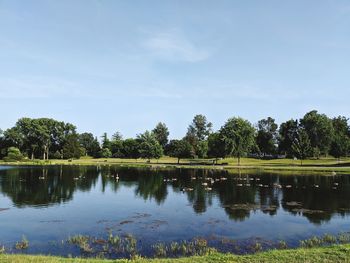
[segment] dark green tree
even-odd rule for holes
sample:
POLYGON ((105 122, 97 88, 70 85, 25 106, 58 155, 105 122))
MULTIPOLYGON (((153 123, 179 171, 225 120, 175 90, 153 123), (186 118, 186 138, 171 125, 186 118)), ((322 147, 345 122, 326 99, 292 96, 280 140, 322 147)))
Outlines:
POLYGON ((121 134, 122 133, 117 132, 112 136, 112 140, 110 143, 110 148, 112 155, 112 157, 119 158, 120 158, 124 157, 123 150, 123 138, 121 134))
POLYGON ((178 164, 180 163, 180 159, 187 158, 193 158, 194 154, 193 149, 191 145, 187 140, 183 139, 181 140, 171 140, 167 146, 166 147, 166 152, 168 156, 174 157, 178 159, 178 164))
POLYGON ((330 154, 336 158, 340 159, 340 157, 345 157, 349 154, 350 148, 350 129, 348 124, 348 120, 347 118, 343 116, 338 116, 340 117, 333 118, 332 121, 333 126, 334 130, 334 136, 331 145, 330 154))
POLYGON ((319 158, 319 155, 327 155, 329 152, 333 138, 334 134, 334 129, 332 124, 332 120, 328 118, 325 114, 320 114, 315 110, 306 114, 300 121, 301 126, 304 128, 307 133, 310 140, 311 146, 313 150, 313 156, 319 158))
POLYGON ((281 124, 279 129, 278 144, 278 151, 280 154, 284 154, 289 157, 293 157, 293 152, 292 145, 297 135, 299 124, 297 120, 295 120, 291 119, 281 124))
POLYGON ((9 147, 7 150, 7 155, 4 159, 4 161, 8 162, 21 161, 23 158, 23 156, 19 149, 15 147, 9 147))
POLYGON ((349 137, 343 134, 335 134, 333 140, 331 144, 330 154, 334 157, 340 159, 341 157, 345 157, 348 155, 350 148, 350 141, 349 137))
POLYGON ((79 140, 80 146, 84 148, 87 155, 95 158, 99 156, 100 149, 100 145, 96 137, 95 139, 92 133, 83 133, 79 135, 79 140))
POLYGON ((163 148, 164 151, 166 144, 167 146, 168 141, 169 131, 165 123, 159 122, 156 126, 152 131, 155 137, 163 148))
POLYGON ((297 134, 292 145, 292 149, 295 156, 300 159, 301 163, 301 166, 303 163, 301 162, 312 155, 312 151, 311 142, 309 138, 307 133, 304 128, 300 127, 297 132, 297 134))
POLYGON ((108 158, 112 157, 112 153, 109 148, 102 148, 100 152, 100 157, 103 158, 108 158))
POLYGON ((224 158, 225 156, 225 144, 224 140, 218 132, 214 132, 216 133, 211 133, 208 138, 208 157, 217 159, 216 160, 216 164, 219 158, 224 158))
POLYGON ((72 158, 79 159, 81 155, 81 147, 79 142, 79 138, 78 134, 74 133, 66 136, 65 142, 63 148, 63 158, 66 159, 70 159, 72 158))
POLYGON ((267 155, 271 155, 276 153, 277 151, 277 131, 278 125, 276 124, 274 119, 270 117, 266 118, 268 119, 263 119, 258 122, 257 127, 257 131, 256 142, 258 147, 260 151, 264 156, 267 155))
POLYGON ((146 132, 137 136, 137 140, 139 143, 139 147, 140 157, 143 158, 150 160, 152 158, 158 159, 163 155, 163 151, 162 147, 159 143, 154 134, 148 131, 146 131, 146 132))
POLYGON ((200 114, 195 116, 192 122, 189 126, 185 138, 191 145, 192 146, 195 153, 198 157, 203 158, 207 156, 207 154, 206 150, 207 146, 201 142, 206 141, 208 137, 212 130, 212 123, 207 121, 207 118, 203 115, 200 114))
POLYGON ((221 127, 219 132, 221 137, 225 143, 225 156, 235 156, 238 160, 238 165, 240 165, 240 161, 241 157, 247 154, 252 148, 255 144, 255 130, 249 121, 243 119, 239 117, 231 118, 221 127))
POLYGON ((102 138, 102 142, 101 146, 102 148, 106 148, 110 149, 111 145, 111 143, 107 135, 107 133, 105 133, 100 137, 102 138))
POLYGON ((130 138, 129 139, 125 139, 123 142, 123 149, 122 154, 123 152, 124 157, 129 158, 136 159, 140 157, 139 147, 139 143, 136 139, 130 138))

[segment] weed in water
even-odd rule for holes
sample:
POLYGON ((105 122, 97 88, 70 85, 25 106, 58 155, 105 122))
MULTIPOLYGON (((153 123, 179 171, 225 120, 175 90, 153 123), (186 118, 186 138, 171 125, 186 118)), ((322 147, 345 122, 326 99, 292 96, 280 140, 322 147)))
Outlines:
POLYGON ((288 247, 287 243, 283 240, 282 240, 278 242, 278 247, 277 245, 278 249, 287 249, 288 247))
POLYGON ((152 247, 154 251, 154 256, 159 258, 164 257, 166 257, 167 253, 167 251, 166 247, 163 243, 159 243, 152 246, 152 247))
POLYGON ((28 248, 29 246, 29 242, 25 236, 22 236, 22 240, 16 243, 15 248, 19 250, 23 250, 28 248))

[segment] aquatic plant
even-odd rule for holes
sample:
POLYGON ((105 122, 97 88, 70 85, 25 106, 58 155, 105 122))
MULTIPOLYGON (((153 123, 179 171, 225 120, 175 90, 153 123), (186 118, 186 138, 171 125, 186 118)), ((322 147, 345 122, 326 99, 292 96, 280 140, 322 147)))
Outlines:
POLYGON ((152 247, 154 251, 154 256, 159 258, 162 257, 166 257, 167 253, 167 250, 165 244, 161 243, 158 243, 152 246, 152 247))
POLYGON ((317 237, 315 236, 309 239, 303 240, 300 241, 300 246, 304 248, 310 248, 328 245, 337 244, 341 244, 350 243, 350 233, 342 233, 336 236, 328 234, 326 234, 322 237, 317 237))
POLYGON ((112 232, 110 232, 108 237, 108 241, 111 245, 115 247, 119 247, 121 242, 121 241, 120 237, 116 235, 115 237, 112 232))
POLYGON ((319 246, 323 245, 322 244, 322 238, 321 238, 314 236, 309 239, 303 240, 300 241, 300 247, 307 248, 311 248, 319 246))
POLYGON ((92 247, 91 247, 89 243, 90 239, 90 237, 88 236, 80 235, 76 235, 72 237, 70 237, 67 241, 68 243, 73 244, 78 246, 83 253, 92 253, 94 252, 92 247))
POLYGON ((252 247, 252 251, 257 252, 263 251, 262 250, 263 248, 261 243, 257 242, 256 242, 252 245, 251 249, 252 247))
POLYGON ((350 233, 342 233, 340 234, 339 234, 337 239, 339 243, 346 244, 344 243, 349 243, 350 241, 350 233))
POLYGON ((282 240, 278 242, 278 249, 287 249, 288 247, 287 243, 283 240, 282 240))
POLYGON ((90 237, 85 235, 74 235, 76 236, 69 237, 67 241, 68 243, 78 245, 80 246, 81 245, 88 242, 90 239, 90 237))
POLYGON ((29 246, 29 242, 25 236, 23 234, 22 239, 22 240, 18 242, 16 242, 15 248, 19 250, 23 250, 28 248, 29 246))
POLYGON ((333 235, 327 234, 325 234, 322 239, 322 240, 324 243, 333 244, 337 243, 337 237, 333 235))
POLYGON ((152 247, 154 251, 154 256, 159 258, 164 257, 173 257, 201 255, 206 255, 212 252, 217 251, 213 248, 208 247, 207 240, 202 238, 194 238, 193 240, 189 241, 171 242, 170 244, 158 243, 152 246, 152 247))

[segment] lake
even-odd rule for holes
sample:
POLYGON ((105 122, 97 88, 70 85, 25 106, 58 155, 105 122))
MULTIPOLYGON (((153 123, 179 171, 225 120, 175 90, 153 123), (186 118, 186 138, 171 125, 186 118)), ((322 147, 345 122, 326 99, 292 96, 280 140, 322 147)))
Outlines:
MULTIPOLYGON (((241 254, 250 252, 249 247, 259 241, 263 249, 275 247, 278 241, 284 240, 291 247, 298 246, 300 240, 309 238, 314 235, 337 234, 350 231, 350 177, 346 175, 338 175, 302 174, 288 175, 255 171, 230 172, 223 170, 144 168, 115 167, 106 165, 98 167, 92 166, 75 166, 24 167, 0 166, 0 245, 4 245, 9 253, 49 254, 67 256, 88 256, 86 252, 68 242, 69 238, 79 234, 94 237, 93 244, 102 246, 110 234, 122 237, 133 237, 136 241, 137 253, 146 256, 153 256, 155 243, 188 242, 197 238, 205 239, 209 246, 225 251, 241 254), (15 244, 22 239, 23 234, 29 241, 29 247, 24 250, 15 249, 15 244)), ((115 258, 129 256, 126 249, 105 254, 106 257, 115 258)))

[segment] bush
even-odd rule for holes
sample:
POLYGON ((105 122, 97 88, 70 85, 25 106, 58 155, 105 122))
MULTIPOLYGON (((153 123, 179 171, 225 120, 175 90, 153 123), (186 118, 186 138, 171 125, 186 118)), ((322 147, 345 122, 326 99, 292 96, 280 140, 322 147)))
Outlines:
POLYGON ((23 158, 23 156, 19 149, 15 147, 9 147, 7 151, 7 155, 8 156, 4 157, 4 161, 8 162, 21 161, 23 158))

